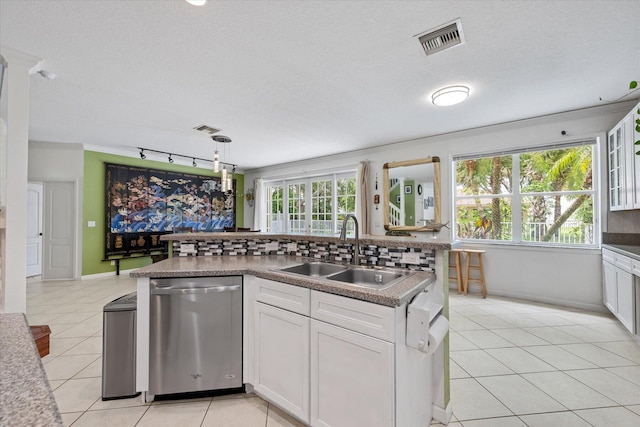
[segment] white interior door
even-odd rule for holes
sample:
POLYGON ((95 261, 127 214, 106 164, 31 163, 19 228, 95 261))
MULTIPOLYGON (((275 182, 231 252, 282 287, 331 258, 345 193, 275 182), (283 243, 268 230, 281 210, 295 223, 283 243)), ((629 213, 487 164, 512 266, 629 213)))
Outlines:
POLYGON ((28 277, 40 275, 42 272, 42 237, 43 185, 40 183, 29 183, 27 193, 27 233, 26 256, 26 276, 28 277))
POLYGON ((74 278, 75 243, 75 184, 71 182, 44 182, 44 254, 42 275, 44 280, 69 279, 74 278))

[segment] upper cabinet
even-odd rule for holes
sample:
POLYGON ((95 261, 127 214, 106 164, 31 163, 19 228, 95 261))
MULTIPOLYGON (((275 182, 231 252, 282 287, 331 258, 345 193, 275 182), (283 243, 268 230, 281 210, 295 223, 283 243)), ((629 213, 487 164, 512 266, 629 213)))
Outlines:
POLYGON ((636 139, 640 138, 640 133, 636 133, 636 120, 640 118, 639 110, 640 104, 638 104, 609 132, 608 137, 609 194, 609 206, 611 211, 640 209, 640 157, 634 153, 640 149, 640 147, 634 145, 636 139))
POLYGON ((621 121, 608 133, 608 153, 609 175, 609 206, 611 211, 621 210, 625 209, 625 202, 626 196, 624 192, 625 174, 625 159, 623 147, 623 127, 621 121))
POLYGON ((625 130, 630 134, 628 143, 630 147, 631 161, 630 169, 633 177, 632 179, 634 184, 631 191, 633 209, 640 209, 640 155, 636 155, 636 151, 640 151, 640 145, 634 145, 636 141, 640 140, 640 134, 637 130, 640 125, 640 102, 625 119, 630 118, 629 120, 625 122, 625 130))

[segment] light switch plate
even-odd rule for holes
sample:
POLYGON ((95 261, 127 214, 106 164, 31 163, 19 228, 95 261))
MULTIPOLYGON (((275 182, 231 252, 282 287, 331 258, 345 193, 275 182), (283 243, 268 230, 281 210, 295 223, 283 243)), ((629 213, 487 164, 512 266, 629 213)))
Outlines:
POLYGON ((96 227, 96 222, 94 221, 88 221, 87 226, 88 227, 96 227))
POLYGON ((420 253, 418 252, 403 252, 401 256, 401 262, 407 264, 420 264, 420 253))
POLYGON ((287 252, 296 252, 297 250, 297 243, 295 242, 289 242, 291 243, 287 243, 287 252))
POLYGON ((267 242, 265 245, 265 250, 268 251, 277 251, 279 248, 278 242, 276 241, 274 242, 267 242))

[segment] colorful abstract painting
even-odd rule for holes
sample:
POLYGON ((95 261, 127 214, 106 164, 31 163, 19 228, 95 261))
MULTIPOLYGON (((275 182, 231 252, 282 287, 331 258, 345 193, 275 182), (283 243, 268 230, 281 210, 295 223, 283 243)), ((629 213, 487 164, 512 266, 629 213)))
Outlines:
MULTIPOLYGON (((223 231, 225 227, 235 227, 235 192, 222 193, 220 178, 194 175, 113 164, 106 164, 106 205, 107 233, 105 257, 138 253, 146 253, 163 249, 164 243, 159 240, 160 235, 174 232, 176 229, 209 232, 223 231)), ((232 186, 235 190, 235 179, 232 186)))

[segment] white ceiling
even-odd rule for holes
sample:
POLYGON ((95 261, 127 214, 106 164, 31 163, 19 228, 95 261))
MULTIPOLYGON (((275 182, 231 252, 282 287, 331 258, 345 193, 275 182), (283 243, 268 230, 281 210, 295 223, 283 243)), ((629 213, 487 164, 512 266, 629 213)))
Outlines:
POLYGON ((139 146, 210 159, 215 146, 208 136, 191 129, 202 124, 220 128, 233 140, 226 158, 244 170, 273 164, 311 158, 460 130, 597 105, 628 93, 628 81, 640 79, 640 1, 210 1, 205 7, 194 7, 181 0, 148 1, 114 0, 94 1, 0 0, 0 44, 44 59, 45 69, 57 74, 55 81, 32 75, 30 98, 30 140, 90 144, 134 151, 139 146), (414 35, 456 19, 461 18, 466 44, 426 58, 414 35), (427 96, 437 88, 458 83, 470 84, 473 93, 465 103, 452 107, 434 107, 427 96))

